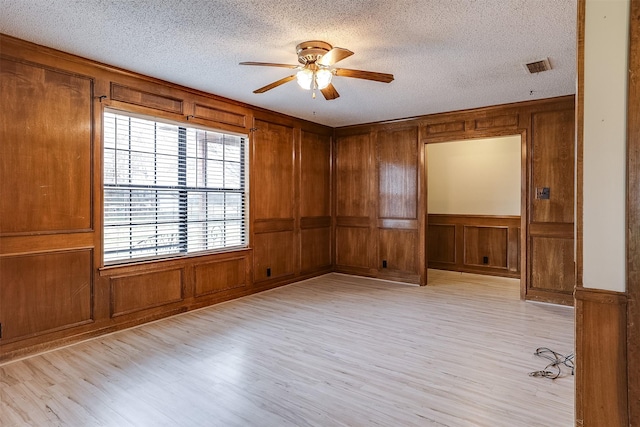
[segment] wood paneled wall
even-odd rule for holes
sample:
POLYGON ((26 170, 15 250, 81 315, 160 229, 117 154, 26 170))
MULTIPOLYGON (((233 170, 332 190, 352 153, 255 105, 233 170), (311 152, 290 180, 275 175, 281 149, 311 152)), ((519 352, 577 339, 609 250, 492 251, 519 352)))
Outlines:
MULTIPOLYGON (((415 245, 402 256, 418 256, 402 265, 410 270, 396 270, 395 277, 423 284, 426 273, 426 195, 425 144, 465 139, 515 135, 521 135, 522 141, 521 265, 522 279, 522 294, 524 298, 572 305, 575 279, 573 258, 574 150, 574 96, 557 98, 425 116, 411 119, 340 128, 336 129, 336 268, 340 271, 383 277, 389 272, 380 266, 387 253, 381 246, 415 245), (550 188, 550 199, 536 199, 536 188, 550 188), (409 230, 413 233, 407 240, 409 230)), ((452 230, 439 229, 438 236, 429 236, 429 244, 450 239, 452 230)), ((442 247, 443 257, 447 249, 442 247)))
POLYGON ((574 96, 436 115, 429 118, 424 125, 424 143, 433 143, 454 140, 521 134, 522 144, 521 262, 522 279, 521 284, 523 298, 573 305, 573 291, 575 280, 573 259, 574 125, 574 96), (536 199, 536 188, 550 188, 550 199, 536 199))
POLYGON ((256 113, 252 140, 251 199, 253 226, 251 230, 254 252, 254 277, 256 285, 269 287, 271 283, 314 275, 330 271, 332 267, 331 254, 331 132, 325 128, 308 124, 302 127, 294 119, 287 123, 274 114, 256 113))
POLYGON ((315 272, 332 268, 332 180, 332 161, 331 140, 329 136, 302 129, 299 153, 300 165, 300 202, 299 209, 300 237, 299 241, 301 257, 300 264, 300 273, 304 275, 315 272))
POLYGON ((336 210, 335 267, 337 271, 425 284, 424 229, 422 225, 424 217, 420 212, 422 195, 420 180, 421 151, 418 141, 418 126, 409 126, 396 129, 356 130, 352 132, 348 129, 338 131, 336 136, 335 161, 336 210))
POLYGON ((427 232, 428 262, 429 268, 508 277, 520 278, 520 234, 521 218, 517 216, 483 216, 461 215, 429 214, 427 232))
POLYGON ((0 117, 0 199, 0 361, 16 356, 222 301, 332 270, 331 186, 332 129, 94 62, 0 34, 0 101, 4 108, 0 117), (103 268, 102 257, 102 114, 106 107, 249 135, 250 223, 250 244, 248 249, 225 253, 215 253, 103 268))
POLYGON ((572 292, 575 286, 574 243, 574 178, 575 172, 574 109, 569 109, 553 112, 537 112, 532 114, 531 157, 530 167, 531 179, 530 216, 528 237, 529 261, 529 269, 527 295, 534 299, 571 304, 573 300, 572 292), (536 197, 536 188, 550 188, 550 199, 540 199, 536 197))

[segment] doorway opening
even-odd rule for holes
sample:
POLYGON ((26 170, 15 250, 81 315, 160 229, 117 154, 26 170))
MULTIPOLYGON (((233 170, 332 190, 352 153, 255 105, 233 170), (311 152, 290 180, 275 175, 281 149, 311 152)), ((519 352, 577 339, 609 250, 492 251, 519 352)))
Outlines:
POLYGON ((432 143, 426 144, 427 186, 427 260, 428 268, 515 278, 522 278, 523 239, 522 226, 526 208, 523 180, 522 134, 432 143))

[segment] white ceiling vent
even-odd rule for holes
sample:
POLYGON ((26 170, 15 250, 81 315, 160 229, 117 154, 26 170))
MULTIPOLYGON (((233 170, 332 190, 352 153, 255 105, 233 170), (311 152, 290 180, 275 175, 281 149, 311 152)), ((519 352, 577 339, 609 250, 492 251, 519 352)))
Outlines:
POLYGON ((531 74, 534 74, 546 71, 551 70, 551 66, 548 58, 544 58, 544 59, 537 61, 525 64, 524 65, 525 69, 531 74))

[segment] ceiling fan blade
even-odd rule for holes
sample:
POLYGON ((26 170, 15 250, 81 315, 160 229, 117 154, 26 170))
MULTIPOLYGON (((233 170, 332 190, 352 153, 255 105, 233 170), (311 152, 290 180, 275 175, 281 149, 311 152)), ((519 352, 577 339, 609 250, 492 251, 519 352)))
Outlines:
POLYGON ((298 65, 283 64, 275 63, 255 62, 242 62, 238 64, 241 65, 263 66, 279 67, 286 68, 295 69, 301 67, 298 65))
POLYGON ((294 74, 274 82, 270 84, 253 91, 253 93, 263 93, 274 88, 293 80, 296 78, 296 75, 294 74))
POLYGON ((336 68, 335 71, 335 75, 338 76, 356 78, 388 83, 394 80, 394 76, 391 74, 350 69, 336 68))
POLYGON ((334 86, 330 83, 326 88, 322 89, 321 90, 322 93, 326 100, 332 100, 337 98, 340 96, 334 86))
POLYGON ((334 47, 321 57, 317 62, 320 65, 326 66, 330 66, 354 54, 353 52, 347 49, 336 47, 334 47))

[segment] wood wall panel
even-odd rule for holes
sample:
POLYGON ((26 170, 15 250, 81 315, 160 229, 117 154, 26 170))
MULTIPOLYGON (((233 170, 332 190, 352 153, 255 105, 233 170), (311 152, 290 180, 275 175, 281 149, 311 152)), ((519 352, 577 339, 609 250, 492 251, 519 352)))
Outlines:
POLYGON ((630 419, 628 415, 628 401, 627 384, 628 378, 626 358, 627 296, 623 293, 583 288, 577 288, 575 292, 576 306, 576 369, 575 373, 576 389, 576 426, 629 426, 636 425, 638 420, 630 419))
POLYGON ((246 113, 242 112, 229 111, 223 107, 219 108, 212 107, 196 103, 194 106, 194 110, 193 117, 201 119, 226 124, 243 128, 246 127, 246 113))
POLYGON ((246 287, 248 283, 246 271, 247 269, 247 262, 245 257, 228 259, 228 260, 197 264, 194 268, 195 278, 195 296, 198 297, 224 291, 246 287))
POLYGON ((336 262, 337 266, 346 266, 360 268, 368 268, 369 264, 370 233, 368 228, 358 228, 336 227, 336 262))
POLYGON ((520 232, 521 218, 516 216, 484 216, 462 215, 430 214, 427 234, 428 240, 428 261, 431 268, 494 275, 508 277, 520 277, 520 232), (484 263, 484 256, 488 257, 488 263, 484 263))
POLYGON ((336 193, 336 233, 335 244, 337 270, 417 283, 424 282, 424 243, 420 243, 422 238, 420 211, 420 149, 417 125, 384 127, 373 125, 357 128, 336 131, 335 177, 336 193), (383 268, 383 259, 387 260, 387 267, 383 268), (407 237, 404 241, 398 236, 407 237))
POLYGON ((532 190, 541 187, 550 187, 550 199, 536 199, 534 190, 531 209, 532 222, 574 223, 574 158, 575 154, 574 123, 574 110, 569 110, 555 112, 540 112, 532 115, 532 125, 533 129, 532 142, 532 190))
POLYGON ((382 263, 383 259, 387 261, 387 265, 386 269, 416 274, 418 270, 418 235, 417 230, 385 229, 379 229, 379 264, 378 268, 383 268, 382 263))
POLYGON ((425 126, 425 135, 436 135, 450 133, 455 133, 464 132, 466 128, 466 124, 464 120, 457 120, 457 121, 434 123, 429 124, 425 126))
POLYGON ((254 279, 256 282, 275 279, 280 277, 293 275, 295 274, 296 262, 294 255, 294 231, 283 231, 280 232, 256 234, 254 238, 254 279), (270 269, 270 276, 267 275, 267 269, 270 269))
POLYGON ((294 148, 293 129, 288 126, 280 125, 256 119, 255 125, 257 129, 253 136, 253 147, 254 153, 251 174, 253 176, 251 189, 254 219, 293 218, 294 214, 293 204, 294 200, 294 148))
POLYGON ((452 224, 435 224, 429 223, 427 236, 428 240, 428 259, 430 263, 441 263, 456 264, 456 226, 452 224))
POLYGON ((331 216, 331 137, 306 131, 302 131, 302 137, 300 153, 300 214, 301 218, 310 217, 324 217, 331 216))
POLYGON ((304 275, 315 272, 331 270, 332 266, 332 147, 332 140, 330 136, 308 131, 302 129, 300 148, 300 196, 299 201, 300 228, 299 235, 300 273, 304 275))
POLYGON ((301 229, 300 239, 301 253, 301 273, 305 274, 311 272, 331 268, 331 227, 324 227, 322 228, 301 229))
POLYGON ((516 129, 518 125, 518 113, 496 116, 480 118, 475 120, 475 130, 482 130, 498 128, 502 129, 507 128, 511 128, 516 129))
POLYGON ((541 237, 535 236, 531 238, 531 254, 532 272, 531 288, 542 290, 547 290, 572 294, 575 285, 574 264, 574 246, 572 238, 541 237))
POLYGON ((270 118, 256 120, 255 144, 252 165, 263 172, 253 173, 252 199, 254 205, 252 246, 254 250, 254 278, 256 282, 274 283, 278 280, 292 280, 297 275, 307 275, 327 270, 327 255, 329 268, 331 264, 331 138, 328 133, 314 129, 298 129, 272 122, 270 118))
POLYGON ((574 302, 570 296, 575 286, 574 243, 574 208, 575 144, 574 135, 575 109, 562 109, 557 111, 544 111, 531 114, 531 169, 530 210, 531 220, 528 227, 528 250, 530 254, 528 262, 527 298, 570 305, 574 302), (537 199, 535 189, 546 187, 550 188, 550 199, 537 199))
POLYGON ((335 179, 336 185, 336 214, 339 218, 343 216, 362 217, 370 217, 369 192, 372 179, 369 166, 370 150, 370 134, 365 134, 338 137, 336 144, 336 175, 335 179))
POLYGON ((2 58, 0 64, 0 89, 1 103, 4 107, 0 116, 0 217, 0 234, 42 233, 92 229, 92 200, 92 109, 93 81, 87 77, 35 64, 18 62, 10 59, 2 58))
POLYGON ((162 271, 154 271, 138 274, 110 277, 111 317, 116 317, 164 305, 181 301, 183 297, 183 281, 184 273, 182 268, 162 271))
POLYGON ((378 171, 378 218, 398 218, 417 219, 418 159, 418 143, 417 126, 408 129, 394 130, 384 130, 377 133, 376 151, 378 171))
POLYGON ((508 252, 508 228, 502 227, 467 226, 463 226, 464 242, 464 264, 472 266, 484 266, 496 268, 507 268, 508 252), (483 261, 486 256, 487 262, 483 261))
POLYGON ((18 256, 0 257, 0 322, 2 326, 2 343, 86 323, 92 321, 93 287, 92 251, 87 249, 67 252, 56 252, 18 256))
POLYGON ((111 83, 111 94, 110 98, 113 100, 141 106, 177 114, 183 114, 183 100, 172 97, 125 86, 117 83, 111 83))

